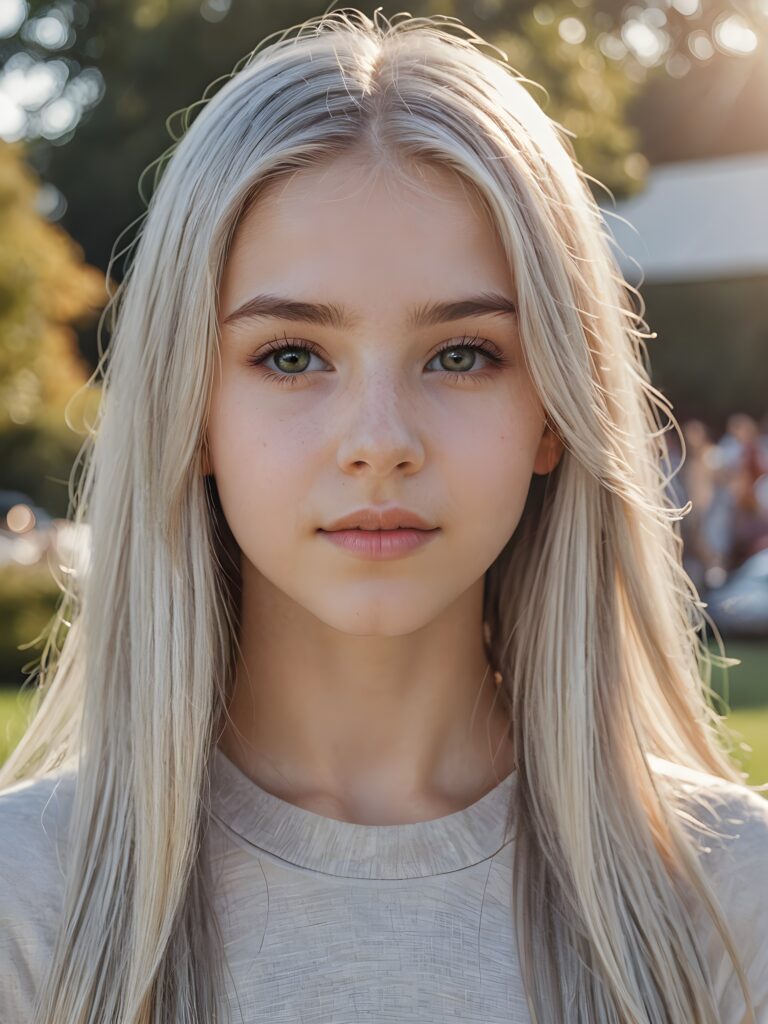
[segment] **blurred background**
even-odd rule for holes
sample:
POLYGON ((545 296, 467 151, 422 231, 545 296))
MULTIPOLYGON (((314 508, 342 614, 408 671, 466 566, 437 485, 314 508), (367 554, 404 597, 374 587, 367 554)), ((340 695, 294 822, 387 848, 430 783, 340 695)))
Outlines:
MULTIPOLYGON (((529 86, 548 114, 567 129, 604 213, 626 279, 639 290, 653 338, 647 342, 653 383, 669 400, 683 429, 687 457, 669 487, 676 503, 694 503, 682 525, 686 565, 737 667, 712 670, 713 703, 739 736, 735 756, 753 783, 768 782, 768 125, 768 0, 556 0, 534 3, 517 0, 409 0, 406 8, 390 3, 355 4, 362 12, 453 15, 503 51, 514 68, 544 88, 529 86)), ((99 354, 97 327, 109 293, 121 278, 121 257, 151 192, 150 166, 182 130, 182 113, 266 36, 324 12, 328 4, 291 0, 0 0, 0 762, 18 739, 42 647, 41 638, 56 605, 63 566, 87 561, 88 537, 66 520, 72 465, 98 407, 99 383, 92 377, 99 354)), ((669 433, 673 470, 683 454, 669 433)))

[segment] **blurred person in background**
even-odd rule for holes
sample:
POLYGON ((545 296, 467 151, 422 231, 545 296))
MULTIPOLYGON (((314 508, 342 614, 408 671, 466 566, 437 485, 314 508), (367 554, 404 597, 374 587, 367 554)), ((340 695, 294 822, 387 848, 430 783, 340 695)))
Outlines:
POLYGON ((762 513, 768 515, 768 411, 760 421, 757 444, 762 472, 755 484, 755 491, 758 503, 762 513))
POLYGON ((734 413, 727 419, 726 430, 717 447, 722 459, 723 484, 728 496, 728 510, 730 541, 725 567, 730 570, 738 567, 749 557, 768 545, 768 512, 758 500, 758 482, 768 469, 765 463, 765 450, 760 443, 760 430, 754 418, 744 413, 734 413))
POLYGON ((686 449, 685 458, 676 477, 676 499, 681 505, 690 500, 692 504, 691 511, 681 520, 681 531, 684 544, 684 564, 698 590, 702 589, 715 570, 724 564, 730 541, 729 505, 723 505, 718 477, 719 461, 717 446, 711 441, 707 426, 700 419, 691 419, 681 425, 686 449), (717 495, 719 504, 714 501, 717 495))

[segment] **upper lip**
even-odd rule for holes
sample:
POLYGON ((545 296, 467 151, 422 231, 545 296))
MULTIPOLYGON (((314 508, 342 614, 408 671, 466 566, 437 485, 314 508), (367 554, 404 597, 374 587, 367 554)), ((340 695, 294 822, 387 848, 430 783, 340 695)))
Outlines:
POLYGON ((322 529, 327 532, 358 528, 369 530, 390 530, 400 528, 412 528, 430 530, 435 528, 416 513, 399 507, 367 508, 360 509, 338 519, 322 529))

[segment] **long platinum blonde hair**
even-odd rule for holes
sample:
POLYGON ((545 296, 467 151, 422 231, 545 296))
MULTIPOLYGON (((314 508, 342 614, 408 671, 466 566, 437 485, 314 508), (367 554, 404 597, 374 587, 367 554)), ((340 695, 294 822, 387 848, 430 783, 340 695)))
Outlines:
POLYGON ((550 475, 534 479, 520 525, 486 575, 485 608, 516 750, 514 920, 531 1018, 539 1024, 717 1024, 717 1004, 683 897, 693 892, 717 925, 750 1005, 746 977, 670 788, 652 770, 657 757, 747 786, 724 749, 725 723, 712 707, 704 608, 682 565, 678 523, 685 511, 671 504, 662 412, 679 432, 670 407, 649 381, 640 297, 623 283, 600 212, 565 131, 545 114, 501 54, 451 17, 368 16, 344 7, 267 38, 184 114, 183 131, 156 164, 155 186, 121 285, 110 301, 112 341, 101 357, 104 392, 97 422, 84 443, 71 515, 91 528, 90 566, 65 591, 40 663, 38 700, 27 731, 0 773, 0 786, 69 769, 77 771, 62 917, 55 949, 35 1018, 38 1024, 191 1024, 229 1019, 221 993, 224 960, 213 914, 205 848, 212 753, 224 717, 238 651, 239 565, 215 492, 201 470, 209 402, 218 349, 216 293, 237 220, 270 181, 354 150, 399 168, 415 161, 450 168, 475 190, 496 227, 514 271, 523 350, 550 423, 566 449, 550 475))

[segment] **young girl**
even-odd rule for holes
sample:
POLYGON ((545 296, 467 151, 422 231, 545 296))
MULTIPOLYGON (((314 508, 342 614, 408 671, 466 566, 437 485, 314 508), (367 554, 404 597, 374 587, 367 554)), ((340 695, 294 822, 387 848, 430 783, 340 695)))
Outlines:
POLYGON ((41 1024, 472 1022, 479 1024, 767 1024, 768 1014, 768 803, 747 785, 723 748, 724 722, 710 706, 703 607, 681 565, 679 510, 665 501, 663 399, 647 379, 641 319, 617 270, 602 219, 568 141, 507 65, 453 19, 367 16, 343 8, 257 49, 189 124, 162 172, 122 287, 104 368, 104 402, 72 513, 91 528, 90 564, 69 587, 41 665, 42 703, 0 778, 0 1019, 41 1024), (59 654, 52 637, 69 627, 59 654))

